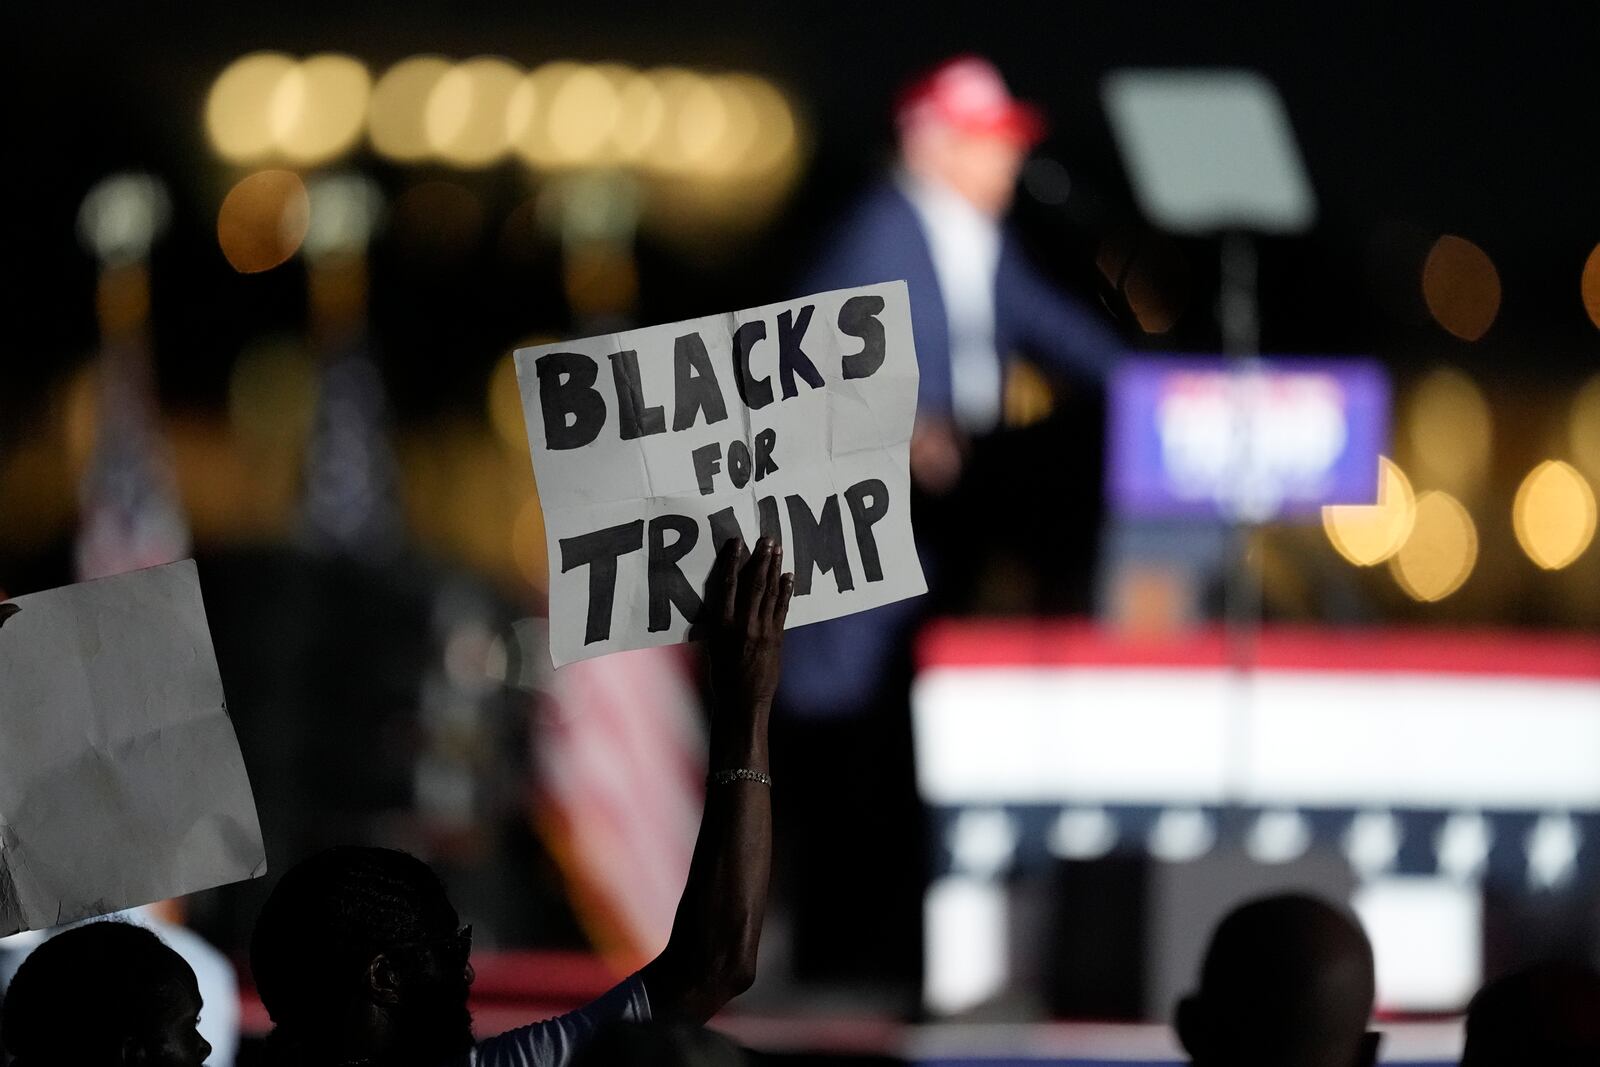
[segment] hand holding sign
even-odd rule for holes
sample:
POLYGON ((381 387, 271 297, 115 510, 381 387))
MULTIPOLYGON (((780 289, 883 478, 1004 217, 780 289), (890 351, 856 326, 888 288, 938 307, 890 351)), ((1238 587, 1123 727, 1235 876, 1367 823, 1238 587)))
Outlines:
POLYGON ((713 635, 711 655, 713 690, 722 714, 735 708, 769 707, 778 682, 783 631, 794 588, 794 575, 782 573, 783 549, 769 538, 762 538, 753 554, 745 555, 742 540, 730 540, 720 552, 710 588, 719 623, 713 635))
POLYGON ((792 623, 802 624, 865 610, 921 593, 926 589, 910 528, 908 452, 916 405, 917 372, 906 286, 896 282, 817 295, 779 305, 518 351, 516 362, 551 556, 551 654, 557 665, 607 652, 683 641, 703 611, 702 592, 718 545, 761 536, 786 547, 794 573, 792 623))

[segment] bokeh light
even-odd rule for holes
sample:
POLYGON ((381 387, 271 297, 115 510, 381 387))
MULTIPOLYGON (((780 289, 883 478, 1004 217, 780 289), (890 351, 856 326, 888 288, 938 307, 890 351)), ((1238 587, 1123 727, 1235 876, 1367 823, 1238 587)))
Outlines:
POLYGON ((1488 331, 1497 316, 1501 299, 1501 283, 1494 264, 1481 248, 1469 240, 1447 233, 1436 240, 1429 252, 1423 268, 1422 285, 1424 300, 1435 321, 1448 332, 1463 340, 1476 341, 1488 331))
POLYGON ((434 88, 453 69, 448 60, 435 56, 420 56, 406 59, 394 65, 381 77, 372 90, 368 123, 369 137, 375 150, 386 157, 401 162, 414 162, 424 158, 432 151, 425 128, 425 114, 434 88))
POLYGON ((274 148, 290 161, 303 164, 321 163, 343 154, 359 140, 366 118, 371 92, 371 78, 365 66, 349 56, 334 54, 315 55, 294 66, 277 82, 270 99, 269 116, 274 148))
POLYGON ((1451 368, 1439 368, 1426 375, 1416 387, 1409 406, 1406 432, 1415 469, 1428 479, 1460 493, 1479 482, 1486 476, 1492 445, 1492 418, 1488 403, 1479 387, 1465 374, 1451 368))
POLYGON ((1588 380, 1575 397, 1569 418, 1568 437, 1571 450, 1578 463, 1588 471, 1591 476, 1600 478, 1600 373, 1588 380))
POLYGON ((799 125, 791 104, 781 91, 763 79, 753 77, 742 81, 742 86, 755 113, 757 132, 745 162, 745 170, 750 176, 759 178, 791 168, 799 153, 799 125))
POLYGON ((616 82, 606 72, 594 67, 577 67, 554 86, 546 117, 546 134, 553 164, 602 163, 615 156, 614 138, 621 111, 621 99, 616 82))
POLYGON ((555 152, 549 134, 549 115, 551 102, 567 80, 581 67, 565 60, 544 64, 530 72, 516 87, 507 101, 506 126, 512 150, 526 162, 535 167, 554 166, 555 152))
POLYGON ((1513 503, 1513 525, 1518 542, 1531 560, 1542 569, 1558 570, 1574 562, 1591 544, 1596 530, 1596 502, 1593 490, 1579 472, 1570 465, 1561 461, 1547 460, 1533 469, 1521 483, 1513 503))
POLYGON ((381 188, 370 178, 354 171, 315 175, 308 184, 310 203, 310 218, 304 246, 308 256, 358 254, 365 251, 383 211, 384 200, 381 188))
POLYGON ((620 160, 637 163, 658 136, 665 121, 666 107, 659 88, 652 77, 634 71, 628 71, 618 79, 618 113, 613 139, 620 160))
POLYGON ((754 106, 752 87, 758 80, 749 76, 735 74, 711 77, 708 83, 721 101, 722 120, 719 137, 709 154, 703 157, 700 170, 709 177, 724 178, 743 176, 760 132, 761 117, 754 106))
POLYGON ((722 96, 708 78, 694 71, 681 68, 661 68, 650 73, 660 93, 665 111, 665 120, 645 151, 642 161, 646 166, 670 173, 687 173, 699 170, 715 151, 725 133, 728 121, 726 105, 722 96))
POLYGON ((1590 319, 1596 326, 1600 328, 1600 245, 1596 245, 1586 260, 1581 277, 1581 295, 1584 308, 1590 319))
POLYGON ((154 242, 164 230, 170 217, 171 205, 164 183, 153 175, 138 173, 123 173, 107 177, 92 187, 79 208, 77 229, 80 240, 105 265, 113 265, 146 259, 154 242))
POLYGON ((549 576, 546 531, 540 502, 536 494, 528 497, 519 510, 513 524, 511 552, 519 573, 533 588, 542 592, 547 589, 549 576))
POLYGON ((1403 591, 1414 599, 1423 602, 1436 602, 1449 596, 1461 587, 1471 574, 1478 556, 1478 539, 1476 527, 1465 507, 1449 493, 1435 490, 1423 493, 1416 501, 1413 528, 1405 542, 1389 561, 1390 570, 1403 591))
POLYGON ((227 261, 240 273, 256 273, 278 266, 294 255, 305 238, 309 223, 310 203, 307 191, 299 176, 288 170, 267 170, 251 174, 236 184, 225 197, 218 214, 217 232, 219 244, 227 261))
POLYGON ((273 122, 273 111, 280 86, 298 66, 291 57, 278 52, 257 52, 242 57, 228 66, 212 85, 205 105, 205 124, 208 137, 215 151, 225 159, 235 163, 251 163, 267 157, 276 148, 278 132, 273 122))
POLYGON ((1379 457, 1376 504, 1370 505, 1337 505, 1324 507, 1322 513, 1323 524, 1330 543, 1348 561, 1358 566, 1372 566, 1395 555, 1412 533, 1416 518, 1416 502, 1410 482, 1400 467, 1385 457, 1379 457))
POLYGON ((424 111, 423 130, 428 149, 453 165, 464 167, 484 167, 505 155, 512 145, 507 112, 510 101, 523 79, 523 72, 508 61, 495 57, 478 57, 455 65, 440 77, 428 93, 424 111))
POLYGON ((508 352, 497 361, 491 373, 486 396, 486 407, 489 420, 499 441, 511 454, 519 457, 527 453, 529 448, 513 354, 508 352))

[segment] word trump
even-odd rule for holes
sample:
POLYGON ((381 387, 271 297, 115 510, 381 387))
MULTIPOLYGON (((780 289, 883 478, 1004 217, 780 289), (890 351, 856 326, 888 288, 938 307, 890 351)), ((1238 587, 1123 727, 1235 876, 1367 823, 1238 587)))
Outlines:
POLYGON ((895 281, 734 313, 517 351, 516 361, 550 553, 552 656, 557 664, 600 653, 684 640, 702 608, 701 592, 718 548, 730 538, 768 535, 787 545, 797 581, 789 625, 818 621, 917 595, 925 588, 911 533, 907 496, 908 443, 915 412, 917 373, 905 285, 895 281))

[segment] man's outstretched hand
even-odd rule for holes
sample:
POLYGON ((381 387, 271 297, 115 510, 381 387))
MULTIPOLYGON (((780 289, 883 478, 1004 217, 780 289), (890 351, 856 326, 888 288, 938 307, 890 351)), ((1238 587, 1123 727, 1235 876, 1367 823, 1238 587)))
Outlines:
POLYGON ((730 711, 746 711, 770 708, 778 682, 784 626, 794 586, 793 574, 782 574, 782 548, 764 536, 740 566, 745 547, 741 539, 728 540, 719 554, 706 608, 716 613, 710 643, 712 686, 719 716, 730 711))

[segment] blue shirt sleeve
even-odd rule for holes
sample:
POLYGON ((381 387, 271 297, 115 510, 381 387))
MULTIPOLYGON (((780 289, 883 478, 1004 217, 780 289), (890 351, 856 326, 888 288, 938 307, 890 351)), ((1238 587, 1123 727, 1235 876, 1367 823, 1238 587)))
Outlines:
POLYGON ((560 1016, 501 1034, 479 1042, 468 1060, 469 1067, 565 1067, 602 1024, 615 1021, 646 1022, 651 1020, 650 1004, 642 979, 636 973, 586 1006, 560 1016))
POLYGON ((1009 235, 1003 247, 996 288, 997 345, 1003 354, 1013 346, 1040 359, 1048 368, 1071 377, 1102 382, 1126 347, 1107 323, 1105 316, 1062 293, 1034 268, 1009 235))

